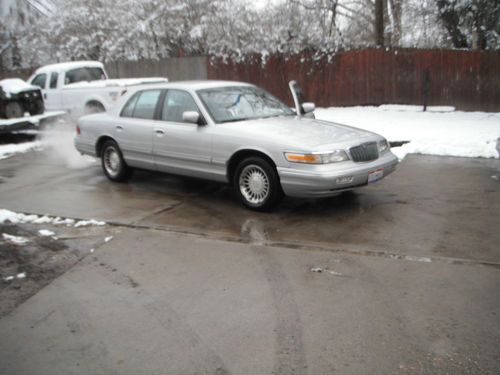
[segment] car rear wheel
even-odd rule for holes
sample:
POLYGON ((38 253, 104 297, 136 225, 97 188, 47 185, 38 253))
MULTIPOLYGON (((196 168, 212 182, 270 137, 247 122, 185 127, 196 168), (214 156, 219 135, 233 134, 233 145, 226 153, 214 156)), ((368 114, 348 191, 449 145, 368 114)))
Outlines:
POLYGON ((273 165, 263 158, 259 157, 250 157, 241 161, 236 169, 233 182, 236 194, 242 203, 247 207, 254 210, 262 211, 266 211, 272 208, 282 199, 283 195, 278 176, 276 171, 273 165))
POLYGON ((101 154, 101 161, 103 170, 106 176, 111 180, 117 182, 121 182, 127 180, 131 175, 133 170, 129 167, 127 165, 118 146, 115 141, 109 140, 103 146, 101 154))
POLYGON ((6 104, 5 109, 5 117, 8 119, 24 117, 24 112, 23 107, 20 103, 12 101, 6 104))

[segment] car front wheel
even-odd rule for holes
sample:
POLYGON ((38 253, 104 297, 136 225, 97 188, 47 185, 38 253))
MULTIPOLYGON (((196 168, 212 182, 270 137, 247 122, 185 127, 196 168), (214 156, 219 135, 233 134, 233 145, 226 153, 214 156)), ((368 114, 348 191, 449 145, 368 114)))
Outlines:
POLYGON ((274 167, 265 159, 258 157, 249 157, 241 162, 236 169, 233 182, 236 194, 242 203, 247 207, 254 210, 262 211, 266 211, 272 208, 280 201, 283 196, 278 176, 274 167))
POLYGON ((103 170, 106 176, 111 180, 117 182, 121 182, 126 180, 130 177, 132 173, 132 169, 129 167, 127 165, 118 146, 115 141, 110 140, 105 143, 102 149, 101 156, 101 161, 103 170))

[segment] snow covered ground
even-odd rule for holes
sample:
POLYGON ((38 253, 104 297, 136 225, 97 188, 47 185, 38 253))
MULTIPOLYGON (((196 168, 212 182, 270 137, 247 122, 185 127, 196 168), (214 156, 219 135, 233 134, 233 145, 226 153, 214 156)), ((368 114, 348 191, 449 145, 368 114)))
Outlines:
POLYGON ((317 108, 315 114, 318 119, 336 122, 361 128, 381 134, 390 141, 410 141, 410 143, 391 149, 401 160, 407 153, 416 153, 436 155, 468 157, 499 157, 496 147, 497 140, 500 136, 500 113, 468 112, 454 111, 453 107, 429 107, 427 112, 423 112, 421 106, 385 105, 377 107, 341 107, 317 108))
POLYGON ((32 141, 34 142, 29 142, 16 144, 12 144, 0 145, 0 160, 4 159, 19 153, 24 153, 35 150, 42 150, 42 143, 39 141, 32 141))

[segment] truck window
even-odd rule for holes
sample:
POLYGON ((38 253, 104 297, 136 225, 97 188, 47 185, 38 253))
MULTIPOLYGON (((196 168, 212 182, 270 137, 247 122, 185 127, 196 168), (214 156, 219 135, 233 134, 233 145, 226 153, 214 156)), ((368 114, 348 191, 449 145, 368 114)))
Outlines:
POLYGON ((40 87, 41 89, 45 89, 46 77, 48 76, 45 74, 40 74, 36 76, 35 77, 31 82, 31 84, 40 87))
POLYGON ((96 67, 81 67, 83 68, 78 68, 67 71, 65 77, 65 85, 84 81, 88 81, 105 80, 106 76, 102 68, 96 67))
POLYGON ((52 72, 50 78, 50 88, 53 89, 57 88, 57 84, 58 74, 57 72, 52 72))

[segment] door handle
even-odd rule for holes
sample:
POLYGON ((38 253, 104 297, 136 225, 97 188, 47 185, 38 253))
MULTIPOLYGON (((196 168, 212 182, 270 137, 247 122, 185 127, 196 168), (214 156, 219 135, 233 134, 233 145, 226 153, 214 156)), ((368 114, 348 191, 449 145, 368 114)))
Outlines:
POLYGON ((46 101, 47 98, 47 94, 45 93, 44 92, 43 97, 46 101))
POLYGON ((116 128, 118 131, 122 131, 123 130, 123 126, 119 125, 117 125, 116 128))
POLYGON ((164 130, 160 129, 155 129, 155 133, 158 135, 163 135, 165 134, 164 130))

